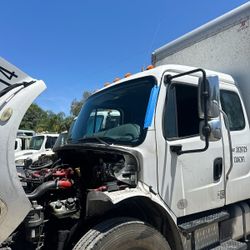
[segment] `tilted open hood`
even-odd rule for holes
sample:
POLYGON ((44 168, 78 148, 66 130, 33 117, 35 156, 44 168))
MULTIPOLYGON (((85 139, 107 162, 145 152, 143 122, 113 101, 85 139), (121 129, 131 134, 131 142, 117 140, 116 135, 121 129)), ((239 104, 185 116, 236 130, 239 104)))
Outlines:
POLYGON ((43 81, 34 79, 24 73, 14 66, 5 61, 4 59, 0 58, 0 172, 0 243, 4 241, 16 228, 23 220, 28 213, 31 207, 30 201, 28 200, 17 175, 17 173, 14 158, 14 145, 17 132, 20 123, 25 113, 36 97, 45 90, 46 87, 43 81))

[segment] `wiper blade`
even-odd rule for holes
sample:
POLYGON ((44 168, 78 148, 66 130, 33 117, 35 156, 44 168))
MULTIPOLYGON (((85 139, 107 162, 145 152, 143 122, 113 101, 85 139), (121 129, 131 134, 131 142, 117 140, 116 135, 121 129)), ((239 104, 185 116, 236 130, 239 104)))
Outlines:
MULTIPOLYGON (((76 141, 80 142, 84 142, 84 141, 93 139, 101 143, 102 144, 107 145, 105 146, 109 146, 112 144, 110 144, 104 140, 97 136, 88 136, 81 138, 76 141)), ((108 136, 107 139, 110 139, 108 136)))
POLYGON ((18 83, 11 85, 10 85, 2 90, 1 92, 0 90, 0 97, 1 97, 5 94, 13 89, 18 87, 21 86, 27 87, 28 86, 36 82, 34 81, 29 81, 31 82, 26 82, 18 83))

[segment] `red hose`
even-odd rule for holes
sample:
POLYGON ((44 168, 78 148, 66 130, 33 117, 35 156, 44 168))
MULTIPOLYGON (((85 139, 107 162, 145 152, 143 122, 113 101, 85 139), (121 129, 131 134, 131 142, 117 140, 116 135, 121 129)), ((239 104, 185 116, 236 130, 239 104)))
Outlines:
POLYGON ((64 189, 72 187, 72 183, 68 180, 59 180, 58 183, 58 187, 64 189))

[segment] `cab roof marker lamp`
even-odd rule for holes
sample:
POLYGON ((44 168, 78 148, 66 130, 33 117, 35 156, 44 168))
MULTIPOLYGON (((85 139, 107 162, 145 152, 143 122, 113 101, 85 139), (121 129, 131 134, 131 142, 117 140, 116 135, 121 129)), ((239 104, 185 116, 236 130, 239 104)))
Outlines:
POLYGON ((146 113, 144 124, 144 128, 148 128, 152 124, 153 116, 156 104, 159 91, 159 86, 155 85, 152 89, 151 91, 149 100, 147 108, 146 113))

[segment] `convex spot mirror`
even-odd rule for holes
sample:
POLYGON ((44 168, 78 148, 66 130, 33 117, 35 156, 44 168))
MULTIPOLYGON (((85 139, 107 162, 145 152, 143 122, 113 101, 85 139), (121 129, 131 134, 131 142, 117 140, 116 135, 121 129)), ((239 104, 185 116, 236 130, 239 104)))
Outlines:
MULTIPOLYGON (((221 123, 221 122, 219 118, 218 118, 208 121, 208 125, 210 130, 209 136, 208 137, 209 141, 217 141, 221 139, 222 138, 221 123)), ((200 133, 201 140, 205 140, 204 132, 203 130, 205 125, 204 121, 201 121, 199 131, 200 129, 199 135, 200 133)))
POLYGON ((207 76, 205 80, 203 79, 205 78, 201 77, 199 79, 198 99, 199 115, 200 119, 204 119, 205 107, 205 99, 207 99, 206 103, 207 109, 207 117, 210 118, 218 118, 220 113, 219 104, 219 81, 218 76, 207 76))

